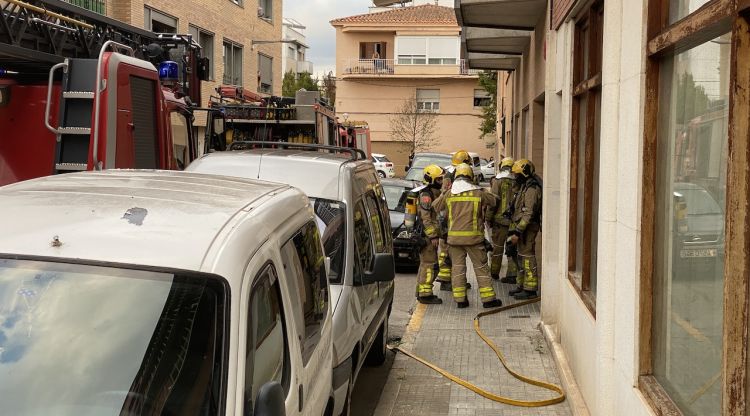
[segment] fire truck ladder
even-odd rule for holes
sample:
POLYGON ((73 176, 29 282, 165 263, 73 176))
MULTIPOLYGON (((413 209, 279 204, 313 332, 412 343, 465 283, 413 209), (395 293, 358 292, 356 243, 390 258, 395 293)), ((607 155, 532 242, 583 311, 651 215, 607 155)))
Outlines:
MULTIPOLYGON (((103 53, 110 49, 143 59, 145 54, 144 46, 158 40, 158 35, 129 25, 59 0, 2 0, 0 4, 0 70, 12 71, 14 78, 20 82, 42 82, 48 77, 48 89, 44 123, 56 135, 57 143, 54 171, 58 173, 87 170, 90 142, 96 147, 98 140, 91 140, 97 133, 99 101, 97 92, 102 90, 100 69, 103 53), (62 93, 54 99, 59 102, 59 126, 53 126, 49 123, 54 82, 62 79, 62 93)), ((97 149, 93 148, 95 170, 97 163, 97 149)))

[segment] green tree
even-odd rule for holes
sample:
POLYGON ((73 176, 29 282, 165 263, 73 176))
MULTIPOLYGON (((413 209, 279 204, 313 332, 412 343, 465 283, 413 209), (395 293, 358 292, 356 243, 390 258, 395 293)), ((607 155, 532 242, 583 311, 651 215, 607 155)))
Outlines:
POLYGON ((497 73, 493 71, 484 71, 479 74, 479 85, 490 95, 490 105, 486 106, 482 108, 482 121, 480 125, 480 141, 485 135, 496 133, 497 115, 497 73))
POLYGON ((282 95, 285 97, 295 97, 296 92, 301 89, 304 89, 308 91, 318 91, 318 83, 317 79, 314 79, 310 73, 304 72, 297 75, 291 70, 284 74, 282 82, 282 95))

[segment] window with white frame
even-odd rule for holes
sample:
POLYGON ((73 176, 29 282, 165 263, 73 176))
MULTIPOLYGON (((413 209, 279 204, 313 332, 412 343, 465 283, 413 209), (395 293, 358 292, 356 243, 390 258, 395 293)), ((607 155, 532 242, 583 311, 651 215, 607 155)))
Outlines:
POLYGON ((416 89, 417 111, 423 111, 438 112, 440 108, 440 104, 439 100, 440 96, 440 89, 416 89))
POLYGON ((223 60, 224 66, 223 83, 238 86, 242 86, 243 79, 242 78, 242 71, 243 47, 229 40, 225 39, 223 43, 223 60))
POLYGON ((396 38, 396 47, 397 63, 400 65, 457 65, 460 53, 460 38, 455 36, 400 36, 396 38))
POLYGON ((177 33, 178 23, 178 19, 172 16, 168 15, 150 7, 144 7, 144 25, 145 29, 156 33, 177 33))
POLYGON ((273 89, 273 62, 272 58, 263 54, 259 54, 258 65, 258 79, 259 77, 258 90, 259 92, 267 94, 271 94, 273 89))
POLYGON ((259 0, 258 16, 265 19, 269 20, 273 18, 273 0, 259 0))
POLYGON ((189 29, 189 34, 192 35, 194 41, 200 45, 202 58, 208 58, 209 79, 214 81, 214 35, 211 33, 190 24, 189 29))

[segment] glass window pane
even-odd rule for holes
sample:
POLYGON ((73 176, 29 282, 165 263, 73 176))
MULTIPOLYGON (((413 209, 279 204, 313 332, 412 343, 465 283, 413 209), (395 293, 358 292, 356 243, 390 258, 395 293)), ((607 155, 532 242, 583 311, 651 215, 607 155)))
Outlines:
POLYGON ((586 158, 585 151, 587 130, 586 115, 588 104, 588 95, 583 95, 578 101, 578 109, 579 113, 578 122, 579 127, 577 155, 578 159, 577 164, 577 182, 575 186, 577 190, 576 211, 576 243, 575 247, 576 253, 575 271, 579 273, 583 272, 584 241, 586 237, 584 236, 585 213, 584 205, 585 201, 585 164, 586 158))
POLYGON ((687 16, 700 8, 711 0, 670 0, 669 9, 669 23, 671 24, 687 16))
POLYGON ((724 216, 726 181, 730 38, 728 34, 665 60, 661 66, 660 119, 657 155, 658 162, 656 213, 654 310, 653 334, 654 342, 654 375, 686 415, 720 414, 721 383, 716 381, 721 374, 724 241, 724 216))

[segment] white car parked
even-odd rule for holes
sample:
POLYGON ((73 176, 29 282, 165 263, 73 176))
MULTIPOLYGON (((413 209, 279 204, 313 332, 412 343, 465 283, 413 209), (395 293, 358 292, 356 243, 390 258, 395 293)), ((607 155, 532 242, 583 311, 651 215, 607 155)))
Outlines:
POLYGON ((488 163, 481 166, 482 175, 485 181, 489 181, 490 179, 496 175, 495 168, 495 161, 493 160, 494 161, 489 161, 488 163))
POLYGON ((395 172, 394 165, 384 154, 380 154, 372 153, 371 158, 379 177, 384 178, 391 178, 395 176, 395 172))
POLYGON ((329 415, 332 410, 332 323, 325 257, 308 197, 287 185, 178 172, 112 171, 51 176, 0 188, 0 328, 0 380, 8 380, 0 391, 4 415, 164 414, 169 415, 329 415))

